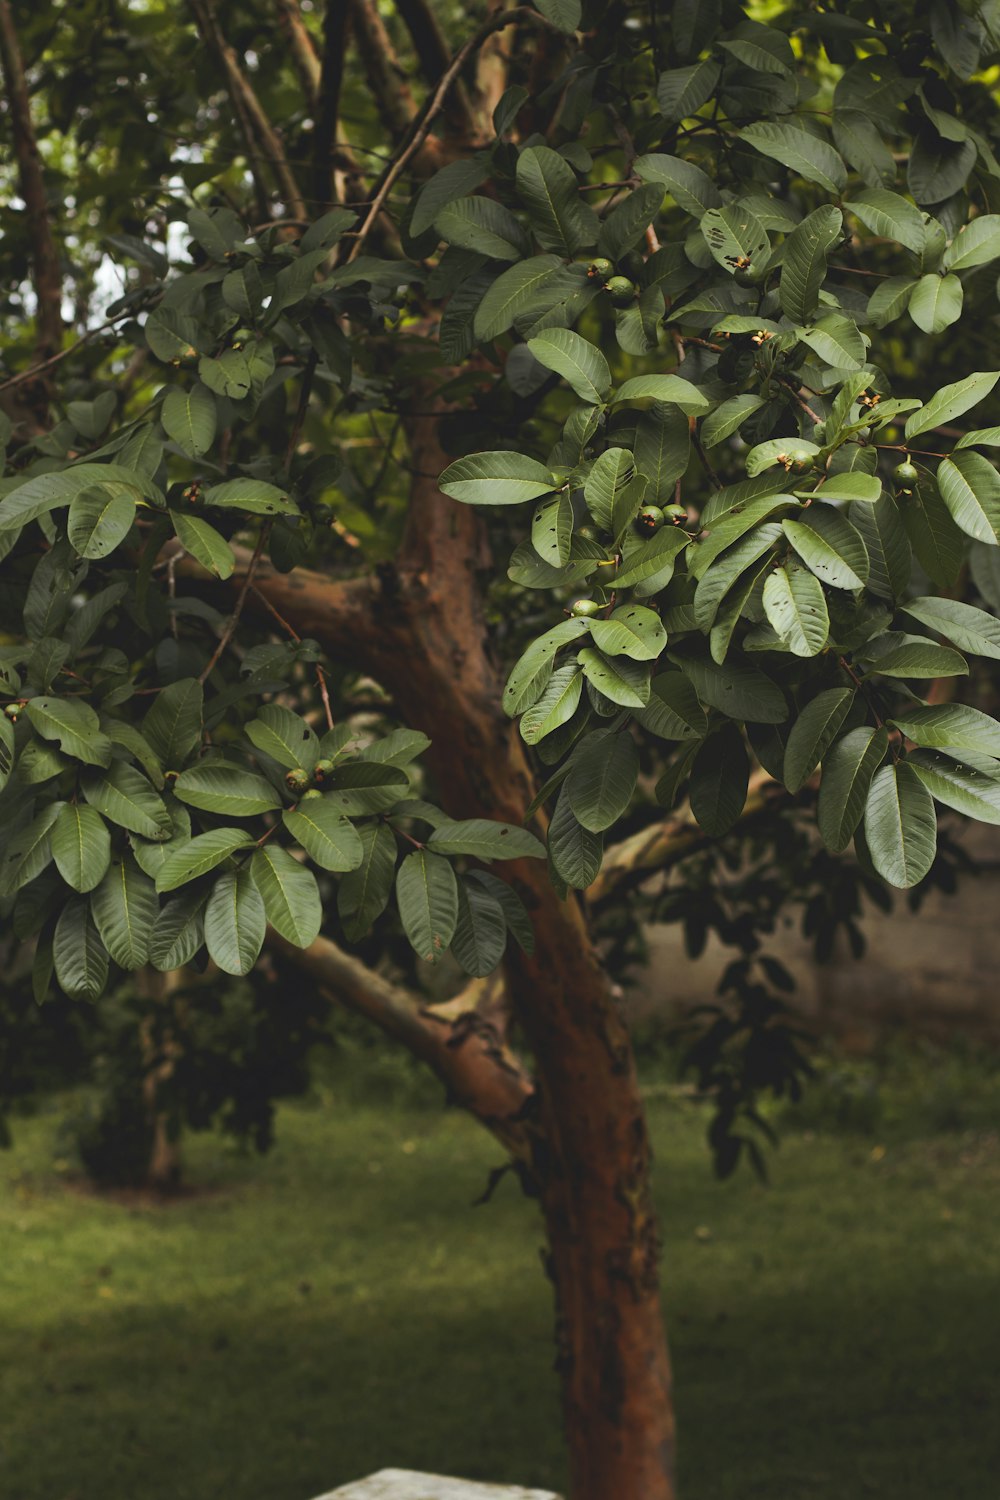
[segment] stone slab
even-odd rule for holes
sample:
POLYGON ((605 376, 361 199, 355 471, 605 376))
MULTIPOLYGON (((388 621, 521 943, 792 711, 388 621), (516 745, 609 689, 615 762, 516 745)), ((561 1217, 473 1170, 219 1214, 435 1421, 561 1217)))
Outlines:
POLYGON ((394 1469, 387 1469, 318 1498, 318 1500, 560 1500, 554 1493, 519 1487, 488 1484, 394 1469))

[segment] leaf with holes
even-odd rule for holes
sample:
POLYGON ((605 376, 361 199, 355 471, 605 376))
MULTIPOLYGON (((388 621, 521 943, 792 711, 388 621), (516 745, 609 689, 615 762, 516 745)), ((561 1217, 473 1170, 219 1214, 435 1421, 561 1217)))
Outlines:
POLYGON ((763 589, 763 605, 769 622, 794 656, 811 657, 817 655, 825 646, 829 633, 829 616, 821 584, 812 572, 796 567, 780 567, 768 576, 763 589))

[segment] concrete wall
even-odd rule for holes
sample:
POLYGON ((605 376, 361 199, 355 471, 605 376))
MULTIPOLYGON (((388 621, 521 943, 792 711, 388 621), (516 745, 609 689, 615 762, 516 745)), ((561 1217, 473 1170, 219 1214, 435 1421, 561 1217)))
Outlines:
MULTIPOLYGON (((964 879, 955 897, 930 894, 917 914, 909 911, 904 893, 898 893, 891 916, 870 908, 862 924, 867 941, 866 957, 856 962, 845 949, 828 965, 818 965, 797 927, 799 913, 789 917, 767 947, 794 973, 797 989, 790 1001, 816 1030, 861 1046, 902 1027, 940 1040, 961 1032, 1000 1044, 1000 869, 964 879)), ((713 998, 721 972, 735 954, 713 940, 700 960, 687 959, 679 927, 658 927, 649 930, 651 960, 647 973, 627 1002, 633 1015, 672 1014, 713 998)), ((977 859, 1000 862, 1000 828, 970 827, 962 842, 977 859)))

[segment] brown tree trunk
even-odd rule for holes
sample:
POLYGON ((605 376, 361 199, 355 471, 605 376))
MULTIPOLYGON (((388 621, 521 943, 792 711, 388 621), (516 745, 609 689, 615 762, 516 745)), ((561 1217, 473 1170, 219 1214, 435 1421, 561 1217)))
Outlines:
MULTIPOLYGON (((534 1170, 549 1242, 548 1265, 557 1296, 558 1355, 570 1455, 572 1500, 674 1500, 674 1430, 669 1359, 658 1294, 657 1229, 650 1199, 650 1150, 629 1036, 590 941, 578 898, 559 901, 542 862, 524 859, 497 868, 516 886, 533 916, 535 955, 511 960, 511 1004, 533 1054, 538 1076, 539 1108, 534 1170)), ((407 423, 414 480, 406 535, 396 567, 382 570, 376 583, 327 584, 315 575, 258 573, 257 586, 296 628, 317 638, 333 656, 359 663, 390 690, 402 721, 431 735, 430 762, 443 804, 454 817, 489 815, 520 824, 534 790, 532 773, 516 730, 501 712, 501 681, 487 651, 475 571, 487 563, 477 513, 441 497, 435 478, 449 461, 438 444, 437 419, 431 414, 407 423)), ((425 392, 419 408, 433 410, 433 399, 425 392)))
MULTIPOLYGON (((169 1035, 157 1041, 156 1015, 145 1016, 141 1029, 141 1041, 145 1070, 142 1083, 142 1094, 151 1135, 150 1153, 144 1187, 165 1195, 176 1191, 180 1185, 182 1170, 181 1145, 179 1137, 171 1132, 168 1112, 163 1109, 159 1096, 160 1086, 171 1076, 174 1066, 169 1035)), ((140 994, 152 1004, 162 1005, 177 982, 178 973, 164 974, 148 966, 136 975, 136 983, 140 994)))

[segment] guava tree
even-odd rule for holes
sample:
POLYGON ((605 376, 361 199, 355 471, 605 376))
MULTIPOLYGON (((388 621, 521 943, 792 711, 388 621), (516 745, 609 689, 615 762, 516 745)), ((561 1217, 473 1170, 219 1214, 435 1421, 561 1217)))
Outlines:
POLYGON ((802 10, 685 0, 663 9, 554 0, 476 15, 421 0, 340 3, 81 5, 48 13, 0 0, 9 232, 4 241, 4 476, 0 509, 2 908, 6 930, 33 950, 34 985, 91 1004, 121 971, 176 977, 199 962, 244 975, 267 943, 426 1060, 500 1141, 545 1218, 574 1500, 665 1500, 674 1494, 674 1435, 646 1130, 627 1031, 595 939, 595 913, 743 820, 809 819, 829 856, 854 851, 866 878, 912 888, 935 861, 937 805, 1000 822, 1000 728, 952 690, 973 659, 1000 657, 1000 499, 995 266, 1000 257, 1000 121, 989 72, 1000 54, 1000 6, 848 1, 802 10), (381 932, 399 927, 423 961, 451 953, 471 980, 447 1005, 425 1006, 376 972, 381 932))

